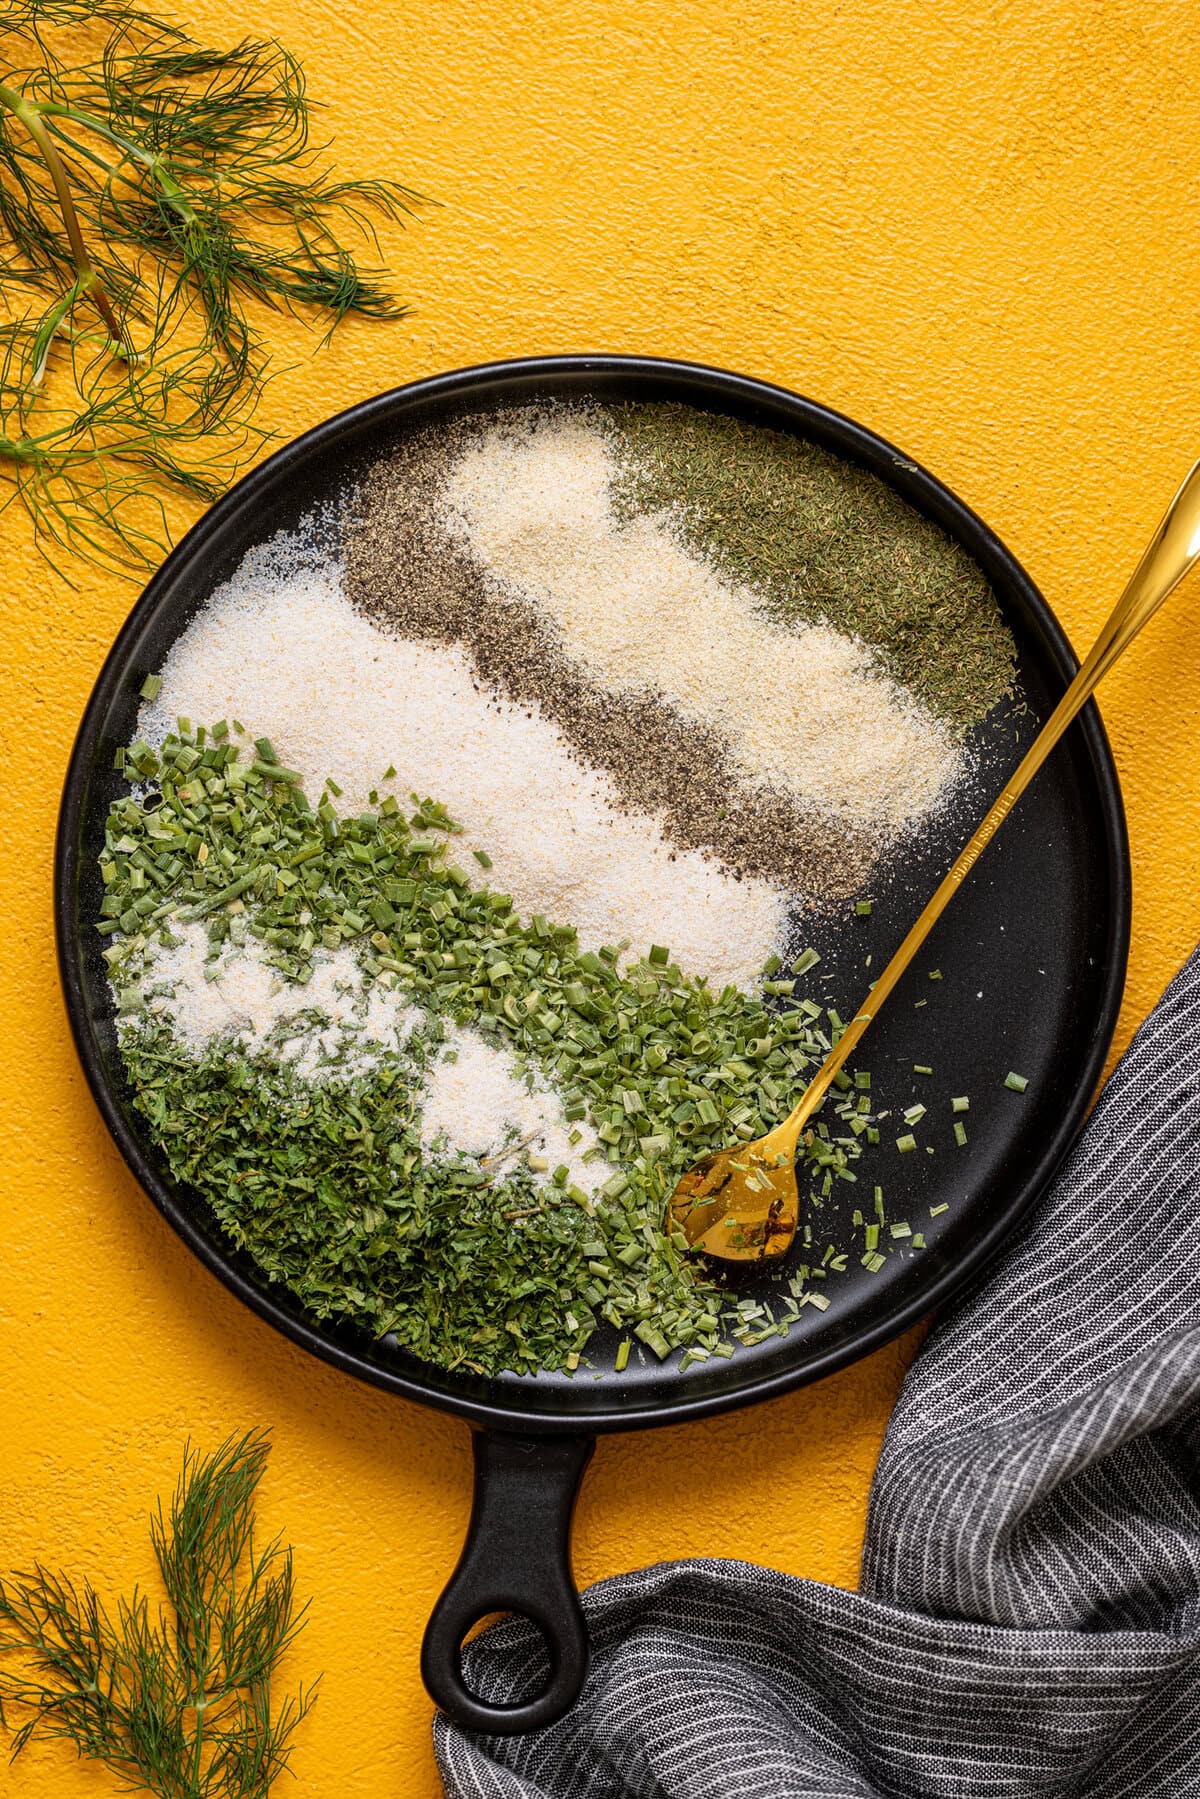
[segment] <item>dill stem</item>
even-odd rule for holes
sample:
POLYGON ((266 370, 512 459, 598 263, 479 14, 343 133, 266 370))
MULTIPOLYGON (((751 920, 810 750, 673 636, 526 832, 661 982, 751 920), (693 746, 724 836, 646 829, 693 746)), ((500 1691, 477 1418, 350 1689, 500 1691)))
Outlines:
POLYGON ((0 458, 20 462, 36 462, 38 458, 36 441, 28 437, 15 438, 0 435, 0 458))
MULTIPOLYGON (((0 433, 0 460, 4 459, 36 465, 47 456, 46 446, 57 446, 70 432, 71 426, 61 426, 39 434, 16 437, 0 433)), ((64 464, 95 462, 96 453, 93 446, 68 446, 55 451, 64 464)))
POLYGON ((115 342, 119 347, 122 337, 121 329, 84 242, 67 175, 56 148, 36 106, 27 101, 19 91, 0 82, 0 103, 8 108, 23 124, 41 153, 51 176, 81 287, 91 295, 115 342))
MULTIPOLYGON (((40 107, 40 113, 56 118, 64 118, 98 135, 151 176, 169 205, 188 222, 195 222, 196 215, 186 196, 185 188, 165 170, 157 153, 149 152, 131 140, 124 137, 93 115, 75 107, 56 102, 45 102, 40 107)), ((136 186, 135 177, 123 174, 120 168, 106 163, 70 138, 69 134, 59 130, 59 134, 77 150, 97 162, 111 174, 136 186)))
POLYGON ((200 1784, 202 1771, 202 1756, 204 1737, 204 1715, 208 1700, 202 1690, 200 1697, 192 1703, 195 1714, 195 1732, 190 1785, 193 1792, 198 1795, 201 1790, 200 1784))
POLYGON ((68 315, 80 290, 79 282, 75 282, 63 294, 51 309, 40 335, 41 345, 31 378, 32 384, 35 388, 41 385, 54 340, 63 322, 68 315))
POLYGON ((192 1661, 193 1696, 189 1697, 187 1704, 194 1714, 194 1737, 192 1745, 191 1766, 188 1794, 199 1796, 202 1790, 203 1753, 205 1738, 205 1715, 210 1704, 219 1702, 219 1695, 209 1694, 208 1679, 213 1667, 210 1632, 203 1624, 197 1626, 194 1619, 187 1633, 195 1651, 192 1661))

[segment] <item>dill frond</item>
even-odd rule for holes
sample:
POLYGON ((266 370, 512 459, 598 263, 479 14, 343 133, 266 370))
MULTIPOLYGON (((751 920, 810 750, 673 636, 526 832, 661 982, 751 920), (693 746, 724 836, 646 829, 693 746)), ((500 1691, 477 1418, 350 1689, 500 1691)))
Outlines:
POLYGON ((39 1565, 0 1584, 0 1724, 15 1718, 14 1758, 33 1736, 67 1739, 80 1756, 102 1762, 130 1788, 177 1799, 263 1799, 288 1763, 293 1733, 315 1700, 315 1684, 277 1703, 270 1687, 279 1660, 302 1626, 305 1608, 296 1606, 292 1554, 275 1539, 260 1549, 254 1538, 254 1500, 270 1448, 265 1434, 250 1433, 203 1457, 188 1448, 172 1503, 151 1518, 151 1539, 168 1606, 154 1607, 137 1591, 110 1613, 89 1584, 81 1586, 39 1565))
POLYGON ((420 198, 397 182, 341 178, 312 139, 304 70, 273 40, 246 39, 223 51, 195 44, 180 27, 115 0, 14 0, 0 23, 0 45, 8 73, 0 86, 0 278, 10 312, 3 334, 0 478, 29 513, 47 555, 57 548, 132 573, 153 562, 167 543, 161 489, 172 487, 204 499, 221 490, 265 439, 250 422, 271 361, 252 309, 281 308, 325 327, 323 342, 348 313, 393 320, 407 313, 382 270, 360 256, 379 256, 378 221, 403 222, 420 198))

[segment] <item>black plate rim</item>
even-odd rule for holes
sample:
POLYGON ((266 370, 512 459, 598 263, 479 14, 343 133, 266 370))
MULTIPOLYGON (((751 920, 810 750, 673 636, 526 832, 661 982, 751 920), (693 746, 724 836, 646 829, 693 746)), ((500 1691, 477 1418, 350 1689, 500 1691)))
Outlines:
POLYGON ((352 1376, 409 1400, 466 1418, 476 1426, 530 1435, 589 1435, 682 1423, 764 1401, 828 1376, 882 1347, 931 1314, 979 1272, 1044 1190, 1082 1126, 1101 1076, 1123 997, 1131 923, 1131 877, 1127 829, 1118 776, 1098 708, 1090 702, 1075 727, 1085 739, 1104 824, 1111 905, 1104 963, 1103 1004, 1071 1103, 1028 1178, 954 1266, 878 1319, 802 1364, 701 1396, 679 1395, 632 1409, 575 1410, 567 1389, 557 1410, 538 1411, 439 1390, 416 1375, 375 1364, 276 1304, 200 1230, 163 1182, 117 1105, 89 1026, 79 936, 73 908, 83 803, 102 724, 127 666, 127 649, 180 567, 288 468, 397 410, 470 392, 499 376, 547 380, 591 374, 685 376, 699 392, 745 403, 767 401, 789 413, 801 435, 806 425, 900 490, 916 508, 951 530, 978 560, 999 571, 1036 623, 1045 649, 1066 683, 1079 667, 1066 635, 1027 572, 981 518, 938 479, 885 439, 832 408, 771 382, 687 359, 600 353, 512 358, 477 364, 407 383, 342 410, 291 441, 240 480, 195 523, 151 578, 116 636, 87 702, 69 759, 59 816, 54 859, 54 918, 59 971, 72 1036, 91 1094, 123 1158, 144 1192, 201 1263, 244 1304, 298 1346, 352 1376))

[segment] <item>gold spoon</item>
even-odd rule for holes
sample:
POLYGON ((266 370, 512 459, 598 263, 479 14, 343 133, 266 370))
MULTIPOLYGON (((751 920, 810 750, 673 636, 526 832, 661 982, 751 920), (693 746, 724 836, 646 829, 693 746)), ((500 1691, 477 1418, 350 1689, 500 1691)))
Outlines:
POLYGON ((789 1117, 760 1139, 710 1153, 681 1178, 669 1202, 670 1223, 682 1228, 689 1245, 723 1261, 751 1261, 784 1255, 793 1241, 800 1212, 795 1163, 801 1133, 974 864, 1099 683, 1200 555, 1200 460, 1184 480, 1082 667, 1009 781, 921 913, 789 1117))

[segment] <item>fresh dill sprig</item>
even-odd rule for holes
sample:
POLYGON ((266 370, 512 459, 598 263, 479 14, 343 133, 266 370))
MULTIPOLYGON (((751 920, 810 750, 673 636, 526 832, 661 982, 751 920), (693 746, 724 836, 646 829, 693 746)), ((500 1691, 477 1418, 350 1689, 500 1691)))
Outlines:
POLYGON ((270 361, 250 309, 267 305, 326 322, 325 338, 349 312, 386 320, 406 313, 380 270, 363 266, 342 240, 347 232, 378 255, 377 219, 403 220, 419 197, 394 181, 341 179, 312 139, 304 73, 296 59, 275 41, 246 39, 223 51, 200 46, 172 23, 112 0, 15 0, 0 23, 0 266, 10 317, 0 330, 0 477, 31 516, 44 549, 62 546, 100 564, 135 571, 153 561, 165 544, 165 519, 154 490, 166 485, 205 499, 220 491, 266 435, 250 422, 270 361))
POLYGON ((154 1608, 137 1590, 110 1614, 94 1589, 38 1566, 0 1584, 0 1723, 8 1726, 7 1710, 23 1718, 14 1738, 14 1757, 33 1736, 66 1738, 81 1757, 101 1761, 131 1789, 177 1799, 262 1799, 288 1763, 293 1733, 315 1700, 315 1684, 274 1705, 271 1676, 302 1624, 306 1607, 296 1607, 291 1551, 274 1540, 261 1549, 254 1543, 254 1500, 270 1448, 264 1433, 247 1433, 203 1457, 188 1447, 171 1507, 151 1515, 151 1540, 168 1604, 154 1608))

